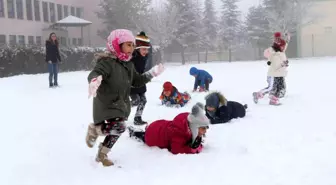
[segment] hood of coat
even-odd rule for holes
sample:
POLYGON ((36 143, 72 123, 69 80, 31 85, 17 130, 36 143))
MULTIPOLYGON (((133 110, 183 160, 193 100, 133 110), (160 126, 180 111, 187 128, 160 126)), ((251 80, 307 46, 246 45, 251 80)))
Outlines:
POLYGON ((95 63, 100 61, 101 59, 108 58, 117 59, 117 57, 111 53, 109 52, 105 52, 101 53, 95 53, 94 56, 93 62, 95 63))
POLYGON ((209 94, 205 97, 206 102, 206 106, 210 106, 216 108, 216 109, 221 106, 225 105, 226 107, 227 103, 227 100, 223 94, 219 92, 213 92, 209 94))

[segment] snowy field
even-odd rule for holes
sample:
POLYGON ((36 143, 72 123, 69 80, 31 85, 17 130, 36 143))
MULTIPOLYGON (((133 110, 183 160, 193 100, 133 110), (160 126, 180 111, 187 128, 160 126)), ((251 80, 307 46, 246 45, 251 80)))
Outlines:
MULTIPOLYGON (((208 132, 203 153, 196 155, 172 155, 168 151, 149 147, 128 137, 128 133, 124 134, 108 156, 115 161, 116 166, 107 168, 96 164, 94 160, 98 148, 89 149, 84 142, 88 124, 92 119, 92 99, 88 100, 87 79, 88 72, 63 73, 59 75, 60 89, 48 89, 48 78, 46 74, 36 75, 25 75, 0 79, 0 97, 1 129, 0 140, 2 141, 0 157, 0 185, 92 185, 96 184, 127 185, 203 185, 207 184, 240 185, 336 185, 336 121, 335 117, 336 73, 336 58, 311 59, 291 60, 287 80, 287 97, 282 101, 283 105, 278 107, 269 106, 266 98, 257 105, 253 104, 252 93, 266 86, 266 62, 213 63, 194 66, 207 70, 213 75, 214 80, 210 87, 213 90, 220 90, 228 99, 250 104, 246 119, 234 120, 230 124, 213 125, 208 132)), ((143 120, 152 121, 159 119, 171 119, 180 112, 189 111, 192 105, 198 101, 204 101, 205 94, 192 94, 193 99, 189 105, 181 109, 161 107, 159 99, 163 82, 169 80, 181 91, 190 91, 193 86, 193 79, 188 73, 190 66, 168 66, 164 74, 149 84, 147 94, 148 102, 144 112, 143 120)), ((133 120, 134 109, 133 108, 129 120, 133 120)))

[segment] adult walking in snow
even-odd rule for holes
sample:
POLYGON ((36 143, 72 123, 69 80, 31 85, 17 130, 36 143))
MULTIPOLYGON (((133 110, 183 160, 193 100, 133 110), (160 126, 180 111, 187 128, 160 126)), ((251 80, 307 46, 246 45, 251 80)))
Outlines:
POLYGON ((49 86, 50 88, 59 86, 58 85, 58 66, 60 61, 61 63, 61 59, 59 49, 59 43, 57 39, 57 37, 55 33, 50 33, 48 41, 47 39, 45 44, 46 54, 46 59, 45 61, 47 62, 49 74, 49 86))
MULTIPOLYGON (((134 65, 136 70, 139 74, 143 74, 145 72, 145 68, 148 61, 148 56, 150 45, 150 39, 146 36, 145 32, 141 32, 135 37, 136 43, 136 47, 131 60, 134 65)), ((145 94, 147 90, 147 88, 145 84, 144 86, 136 88, 136 87, 131 88, 131 92, 132 106, 137 106, 137 108, 134 119, 134 124, 137 125, 143 125, 148 123, 142 120, 142 116, 147 100, 145 94)))
POLYGON ((105 136, 104 142, 100 143, 98 153, 96 157, 96 162, 101 162, 103 166, 110 166, 114 164, 107 156, 111 149, 117 141, 126 128, 125 121, 127 120, 131 110, 130 96, 131 86, 136 87, 140 87, 144 85, 153 78, 161 74, 164 69, 162 64, 155 66, 147 72, 142 74, 137 73, 133 64, 130 60, 134 51, 135 39, 131 31, 123 29, 118 29, 111 32, 107 39, 107 48, 108 52, 102 53, 96 55, 96 64, 94 68, 88 76, 89 88, 89 97, 93 96, 93 123, 89 125, 86 137, 86 143, 88 147, 92 148, 96 142, 98 136, 105 136))
POLYGON ((203 150, 202 142, 202 138, 205 134, 208 128, 210 123, 208 119, 204 114, 204 106, 200 103, 198 103, 192 107, 191 113, 187 112, 178 114, 173 120, 159 120, 155 121, 148 126, 145 131, 137 131, 132 127, 128 127, 129 131, 130 137, 134 137, 140 140, 150 147, 158 147, 162 149, 168 149, 171 153, 176 154, 194 154, 199 153, 203 150))

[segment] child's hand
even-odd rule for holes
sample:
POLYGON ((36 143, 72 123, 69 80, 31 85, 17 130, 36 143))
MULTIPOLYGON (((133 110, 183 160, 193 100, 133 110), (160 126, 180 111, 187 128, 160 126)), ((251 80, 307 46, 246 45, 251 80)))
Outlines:
POLYGON ((96 78, 93 78, 90 83, 89 86, 89 99, 91 96, 96 97, 96 92, 100 85, 101 85, 102 77, 101 75, 96 78))
POLYGON ((160 64, 153 67, 149 70, 149 72, 153 77, 157 77, 158 76, 165 70, 163 64, 160 63, 160 64))

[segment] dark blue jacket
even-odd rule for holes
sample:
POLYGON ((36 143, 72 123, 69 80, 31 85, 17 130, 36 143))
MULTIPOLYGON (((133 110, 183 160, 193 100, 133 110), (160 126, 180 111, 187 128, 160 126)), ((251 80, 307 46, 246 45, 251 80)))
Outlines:
POLYGON ((227 105, 220 106, 220 107, 216 109, 215 115, 212 117, 206 110, 206 115, 212 124, 216 124, 225 123, 229 122, 231 119, 241 118, 245 117, 246 113, 246 111, 245 107, 241 104, 237 102, 231 101, 227 101, 227 105))
POLYGON ((190 70, 190 75, 198 75, 195 77, 194 90, 196 90, 199 85, 202 88, 206 87, 205 86, 205 81, 208 80, 210 82, 212 82, 213 78, 212 77, 207 71, 195 68, 196 67, 192 67, 190 70))

